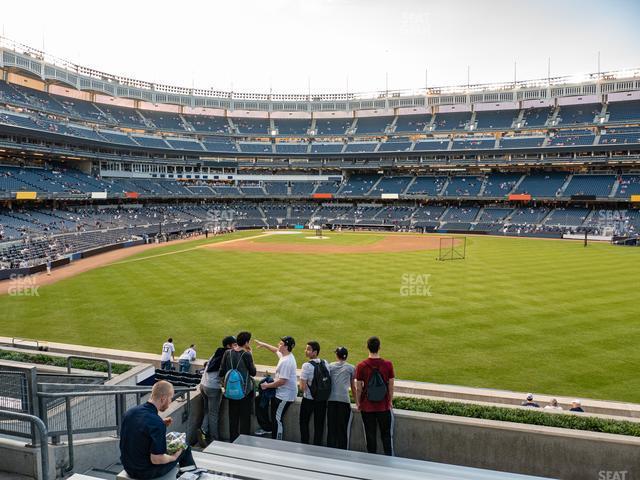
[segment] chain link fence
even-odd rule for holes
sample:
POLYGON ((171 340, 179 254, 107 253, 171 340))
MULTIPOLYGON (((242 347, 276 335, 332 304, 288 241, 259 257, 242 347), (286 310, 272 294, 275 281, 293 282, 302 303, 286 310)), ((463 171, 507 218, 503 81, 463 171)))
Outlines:
MULTIPOLYGON (((13 370, 0 370, 0 410, 3 410, 16 413, 24 413, 29 414, 33 412, 33 407, 29 387, 29 373, 25 371, 13 370)), ((22 420, 0 418, 0 433, 8 435, 31 438, 32 434, 32 428, 30 423, 22 420)))

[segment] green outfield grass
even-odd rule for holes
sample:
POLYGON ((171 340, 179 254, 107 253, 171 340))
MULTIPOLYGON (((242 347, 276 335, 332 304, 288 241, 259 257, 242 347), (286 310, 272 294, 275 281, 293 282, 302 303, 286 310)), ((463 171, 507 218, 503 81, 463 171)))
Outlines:
MULTIPOLYGON (((72 343, 156 352, 168 335, 173 336, 180 351, 194 341, 200 358, 208 357, 224 335, 248 329, 259 339, 275 343, 280 335, 293 335, 299 343, 294 352, 300 366, 306 341, 317 338, 327 359, 337 344, 349 347, 354 363, 365 356, 365 339, 374 334, 382 337, 382 354, 395 362, 397 378, 562 395, 640 402, 640 333, 638 276, 640 271, 640 250, 593 243, 585 248, 578 242, 481 237, 468 237, 466 261, 438 262, 435 251, 375 254, 303 254, 257 253, 192 248, 199 244, 233 238, 225 237, 156 249, 39 289, 40 297, 0 297, 1 334, 72 343), (427 274, 431 296, 402 296, 403 281, 427 274)), ((325 242, 376 242, 381 234, 334 234, 325 242)), ((312 242, 304 239, 302 235, 263 237, 260 242, 312 242)), ((261 349, 255 353, 259 363, 275 364, 275 356, 261 349)), ((242 232, 234 236, 256 235, 260 232, 242 232)))

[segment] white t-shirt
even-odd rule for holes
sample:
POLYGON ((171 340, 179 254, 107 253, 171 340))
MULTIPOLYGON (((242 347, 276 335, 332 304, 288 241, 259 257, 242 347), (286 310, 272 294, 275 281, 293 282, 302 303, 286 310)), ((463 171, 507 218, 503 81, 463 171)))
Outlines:
POLYGON ((188 349, 184 351, 182 355, 179 358, 179 360, 188 360, 191 362, 195 360, 196 358, 196 351, 192 348, 188 348, 188 349))
POLYGON ((562 410, 564 409, 560 406, 559 406, 548 405, 544 407, 544 409, 555 410, 562 410))
MULTIPOLYGON (((314 359, 304 363, 303 362, 300 378, 305 381, 304 386, 303 396, 304 398, 312 400, 313 398, 311 394, 309 386, 312 381, 314 373, 314 367, 311 362, 317 363, 321 361, 320 359, 314 359)), ((326 360, 322 360, 324 363, 329 372, 329 365, 326 360)))
POLYGON ((276 398, 285 401, 291 402, 295 401, 297 394, 296 374, 297 366, 295 358, 292 353, 290 353, 284 357, 278 350, 277 354, 279 358, 275 373, 275 380, 282 379, 286 379, 285 383, 276 389, 276 398))
POLYGON ((162 347, 161 361, 163 362, 171 360, 171 357, 175 350, 173 343, 169 342, 165 342, 162 347))

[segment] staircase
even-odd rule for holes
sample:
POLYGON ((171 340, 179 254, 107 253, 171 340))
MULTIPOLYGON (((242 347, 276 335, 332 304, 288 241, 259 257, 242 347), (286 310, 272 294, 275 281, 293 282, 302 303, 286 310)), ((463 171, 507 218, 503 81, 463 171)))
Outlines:
POLYGON ((620 182, 619 177, 616 177, 611 191, 608 196, 609 198, 613 198, 615 197, 620 186, 620 182))
POLYGON ((381 176, 380 176, 376 182, 374 184, 368 191, 363 194, 366 196, 368 196, 373 190, 374 192, 377 186, 382 180, 385 177, 381 176))
POLYGON ((135 112, 140 118, 148 129, 157 130, 157 128, 153 122, 142 115, 142 114, 138 109, 134 109, 135 112))
POLYGON ((527 175, 525 174, 523 174, 513 187, 508 193, 509 194, 516 192, 521 183, 523 182, 527 175))
POLYGON ((552 114, 545 124, 545 126, 554 126, 558 117, 560 111, 560 107, 556 106, 554 109, 552 114))
POLYGON ((567 178, 563 184, 560 188, 556 195, 558 197, 562 197, 567 187, 571 181, 573 177, 573 176, 571 173, 567 178))
POLYGON ((195 127, 188 122, 183 116, 182 114, 178 114, 179 118, 180 118, 185 129, 186 130, 190 132, 195 132, 195 127))
POLYGON ((524 114, 525 110, 523 107, 521 110, 520 108, 518 115, 514 121, 514 122, 511 127, 517 128, 517 125, 520 124, 521 129, 524 123, 524 114))
POLYGON ((401 195, 404 194, 409 191, 409 190, 413 184, 416 180, 416 178, 418 177, 414 176, 405 189, 401 192, 400 193, 401 195))
POLYGON ((488 178, 488 176, 484 176, 481 186, 478 193, 478 197, 482 197, 484 195, 484 191, 485 191, 488 178))

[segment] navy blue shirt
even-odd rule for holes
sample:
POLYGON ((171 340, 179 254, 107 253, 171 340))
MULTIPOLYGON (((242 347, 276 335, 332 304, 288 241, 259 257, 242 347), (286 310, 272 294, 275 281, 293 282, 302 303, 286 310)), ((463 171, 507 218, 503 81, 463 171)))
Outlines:
POLYGON ((122 422, 120 444, 121 462, 128 474, 133 477, 142 476, 140 472, 147 472, 154 467, 150 460, 150 454, 166 454, 166 427, 156 408, 152 403, 147 402, 129 409, 125 414, 122 422))

